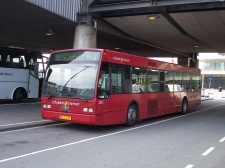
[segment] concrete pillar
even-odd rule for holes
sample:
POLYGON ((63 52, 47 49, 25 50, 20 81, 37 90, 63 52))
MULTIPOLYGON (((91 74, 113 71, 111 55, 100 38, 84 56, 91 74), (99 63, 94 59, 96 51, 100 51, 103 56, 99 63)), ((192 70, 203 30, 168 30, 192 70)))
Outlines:
POLYGON ((97 32, 96 28, 95 28, 92 26, 87 24, 84 24, 76 26, 75 32, 74 43, 73 48, 96 48, 97 46, 97 32))
POLYGON ((190 60, 190 67, 194 67, 199 68, 199 60, 197 58, 197 53, 193 53, 192 56, 192 58, 190 60))
POLYGON ((187 66, 189 66, 189 58, 185 57, 178 57, 178 65, 187 66))
POLYGON ((191 55, 193 56, 189 58, 185 57, 178 57, 178 64, 183 66, 194 67, 199 68, 199 60, 197 59, 197 55, 195 54, 196 55, 191 55))

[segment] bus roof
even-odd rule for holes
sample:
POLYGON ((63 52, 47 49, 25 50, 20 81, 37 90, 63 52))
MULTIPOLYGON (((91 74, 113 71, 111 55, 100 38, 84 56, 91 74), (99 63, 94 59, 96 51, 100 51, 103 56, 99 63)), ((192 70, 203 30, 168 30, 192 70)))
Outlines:
POLYGON ((19 52, 22 53, 28 53, 28 57, 30 55, 36 55, 37 58, 41 59, 42 57, 42 53, 39 51, 28 50, 26 49, 14 47, 8 47, 0 46, 0 50, 5 51, 19 52))
POLYGON ((180 72, 199 73, 200 71, 200 69, 198 68, 190 67, 176 64, 172 63, 165 62, 157 60, 154 60, 146 57, 134 55, 126 53, 119 52, 117 51, 113 51, 108 49, 92 48, 78 48, 74 49, 68 49, 55 51, 50 54, 61 52, 72 51, 79 51, 83 50, 94 51, 99 51, 106 54, 103 55, 102 60, 103 61, 115 63, 120 64, 133 66, 142 67, 160 70, 170 70, 180 72))

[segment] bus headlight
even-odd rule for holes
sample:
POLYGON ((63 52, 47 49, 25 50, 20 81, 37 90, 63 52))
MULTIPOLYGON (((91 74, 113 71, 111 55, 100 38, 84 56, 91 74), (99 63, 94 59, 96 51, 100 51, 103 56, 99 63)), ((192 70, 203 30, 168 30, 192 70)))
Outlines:
POLYGON ((45 104, 44 103, 42 107, 45 108, 46 108, 50 109, 51 107, 51 105, 45 104))
POLYGON ((83 108, 83 112, 93 112, 93 108, 83 108))

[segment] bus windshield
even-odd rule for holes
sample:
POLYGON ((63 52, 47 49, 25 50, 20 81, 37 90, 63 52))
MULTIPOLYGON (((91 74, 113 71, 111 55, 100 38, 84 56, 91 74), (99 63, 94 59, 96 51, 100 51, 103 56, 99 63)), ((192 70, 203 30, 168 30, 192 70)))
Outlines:
POLYGON ((98 51, 75 51, 71 52, 55 53, 51 55, 47 69, 46 74, 44 81, 43 91, 43 95, 48 97, 49 99, 52 97, 76 98, 84 100, 91 99, 95 98, 94 97, 96 80, 98 67, 101 53, 98 51))

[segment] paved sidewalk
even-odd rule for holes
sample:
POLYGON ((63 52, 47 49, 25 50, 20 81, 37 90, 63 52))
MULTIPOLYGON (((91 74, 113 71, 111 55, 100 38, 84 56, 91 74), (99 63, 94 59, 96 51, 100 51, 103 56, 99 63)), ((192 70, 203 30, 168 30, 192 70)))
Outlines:
POLYGON ((215 98, 207 97, 201 97, 201 101, 212 100, 215 98))
POLYGON ((205 89, 203 93, 202 91, 202 98, 201 96, 202 101, 207 100, 218 99, 225 98, 225 91, 218 92, 220 91, 217 89, 205 89))

